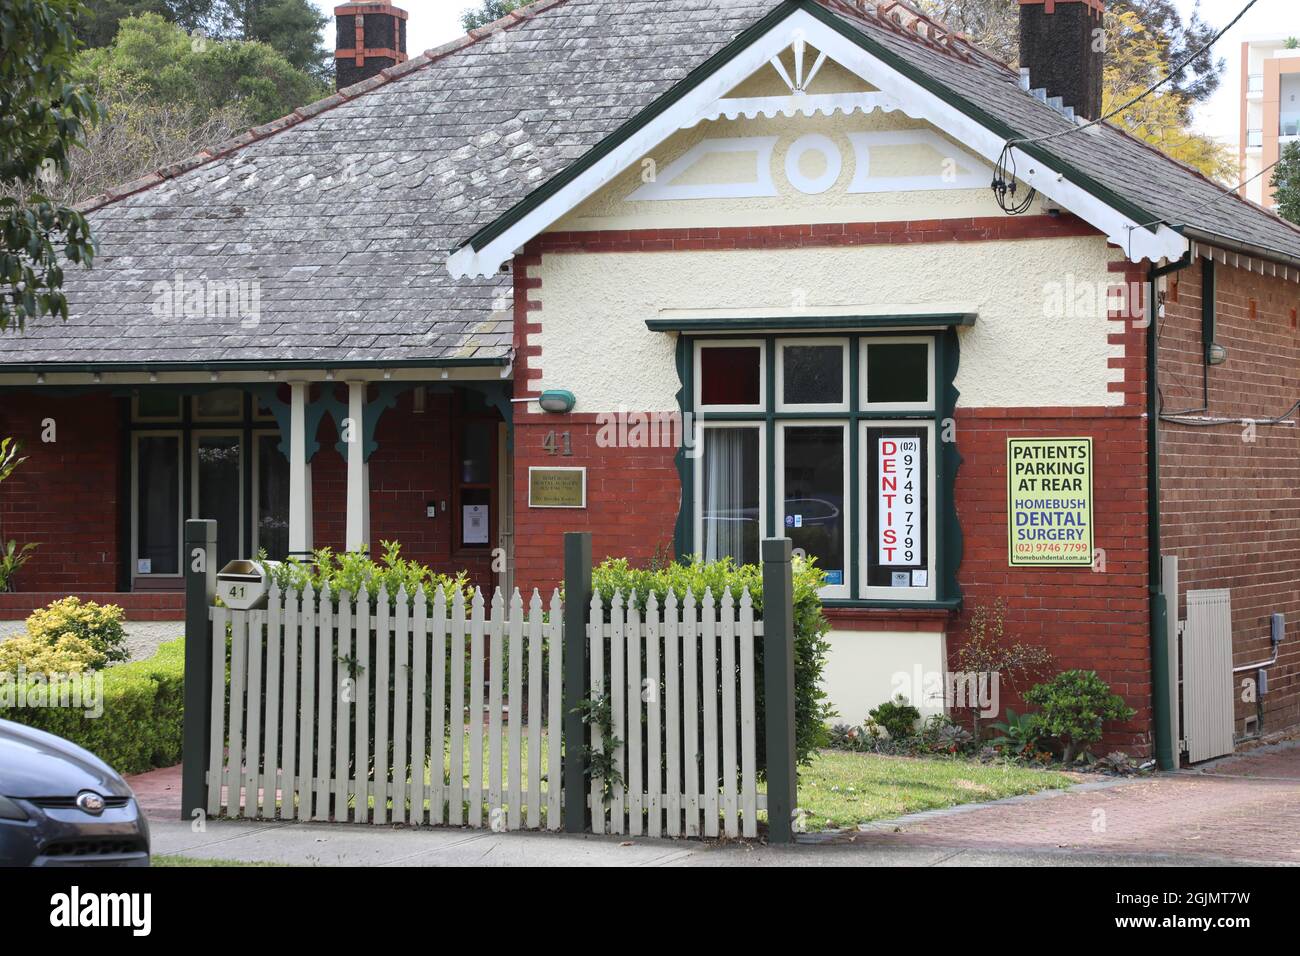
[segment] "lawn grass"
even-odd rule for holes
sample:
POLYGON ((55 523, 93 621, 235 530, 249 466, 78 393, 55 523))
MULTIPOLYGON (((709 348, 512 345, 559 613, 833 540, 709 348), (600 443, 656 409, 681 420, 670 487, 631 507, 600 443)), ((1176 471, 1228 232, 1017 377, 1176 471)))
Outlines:
POLYGON ((1068 774, 1001 764, 984 764, 956 758, 912 758, 827 750, 819 752, 809 767, 801 768, 798 792, 799 807, 808 813, 804 821, 809 830, 840 828, 917 812, 1071 786, 1076 781, 1068 774))

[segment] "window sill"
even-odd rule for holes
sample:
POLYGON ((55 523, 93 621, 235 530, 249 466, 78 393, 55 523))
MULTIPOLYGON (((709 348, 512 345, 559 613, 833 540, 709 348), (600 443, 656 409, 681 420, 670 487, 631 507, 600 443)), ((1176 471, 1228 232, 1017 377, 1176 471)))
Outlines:
POLYGON ((829 601, 824 603, 824 613, 833 630, 944 632, 960 607, 959 601, 901 603, 873 601, 829 601))

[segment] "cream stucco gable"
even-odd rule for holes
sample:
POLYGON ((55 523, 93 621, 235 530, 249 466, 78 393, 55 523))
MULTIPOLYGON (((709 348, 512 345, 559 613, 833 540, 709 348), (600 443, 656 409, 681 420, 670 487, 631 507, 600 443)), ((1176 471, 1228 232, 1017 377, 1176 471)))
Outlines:
POLYGON ((991 166, 930 124, 897 111, 860 112, 710 120, 678 133, 546 231, 622 230, 651 228, 889 221, 1002 216, 990 192, 991 166))
MULTIPOLYGON (((989 164, 1007 145, 1004 139, 946 99, 885 63, 877 55, 800 7, 793 7, 756 37, 735 49, 706 75, 691 77, 613 137, 470 240, 450 257, 447 268, 456 277, 491 275, 531 239, 565 220, 613 183, 643 176, 649 159, 657 170, 675 153, 671 146, 691 134, 704 139, 698 127, 717 123, 822 117, 833 121, 860 116, 908 117, 989 164)), ((1010 151, 1021 182, 1093 225, 1132 260, 1178 258, 1187 248, 1186 239, 1166 226, 1136 222, 1044 162, 1014 147, 1010 151)), ((831 190, 844 173, 814 172, 830 151, 804 148, 784 170, 795 185, 813 186, 813 196, 831 190)), ((761 161, 769 155, 759 146, 758 184, 750 183, 750 193, 767 189, 761 161)), ((900 132, 894 127, 839 132, 900 132)), ((877 140, 874 147, 883 157, 891 145, 877 140)), ((770 194, 742 198, 772 199, 770 194)))

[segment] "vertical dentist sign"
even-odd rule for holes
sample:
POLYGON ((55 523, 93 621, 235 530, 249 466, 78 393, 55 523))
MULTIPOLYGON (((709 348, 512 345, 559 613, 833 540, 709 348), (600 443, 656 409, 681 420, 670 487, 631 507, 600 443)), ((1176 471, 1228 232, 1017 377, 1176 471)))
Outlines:
POLYGON ((1009 438, 1007 444, 1009 563, 1012 567, 1088 567, 1093 563, 1093 447, 1091 438, 1009 438))

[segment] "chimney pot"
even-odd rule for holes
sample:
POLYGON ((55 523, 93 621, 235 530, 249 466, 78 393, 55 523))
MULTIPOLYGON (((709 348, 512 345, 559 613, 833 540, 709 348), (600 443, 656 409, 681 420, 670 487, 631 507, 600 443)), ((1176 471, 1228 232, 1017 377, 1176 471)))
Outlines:
POLYGON ((1058 97, 1080 117, 1090 120, 1099 118, 1102 108, 1102 76, 1104 49, 1103 39, 1105 0, 1019 0, 1020 66, 1029 71, 1031 88, 1046 88, 1048 98, 1058 97))
POLYGON ((384 0, 355 0, 335 7, 336 29, 336 89, 359 83, 390 67, 407 61, 407 12, 384 0))

